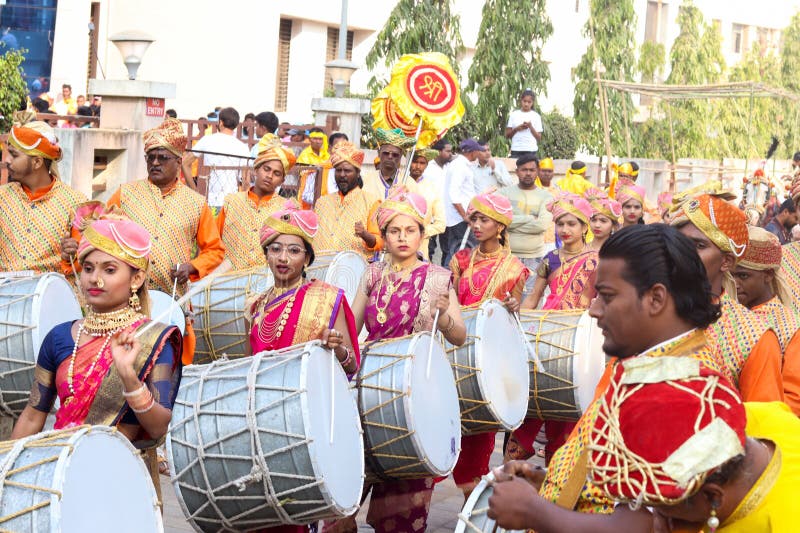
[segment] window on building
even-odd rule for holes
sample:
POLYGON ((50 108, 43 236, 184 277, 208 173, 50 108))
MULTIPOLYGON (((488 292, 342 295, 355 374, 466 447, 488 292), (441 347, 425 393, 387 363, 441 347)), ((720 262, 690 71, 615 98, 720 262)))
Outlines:
POLYGON ((97 78, 97 67, 98 57, 97 53, 98 49, 98 39, 100 19, 100 2, 91 2, 90 19, 90 32, 88 56, 87 69, 87 79, 97 78))
POLYGON ((57 0, 6 0, 0 2, 0 27, 9 29, 8 33, 2 36, 2 41, 9 48, 23 48, 27 50, 23 64, 24 74, 29 90, 37 95, 50 89, 50 79, 52 63, 54 33, 56 16, 57 0))
POLYGON ((662 0, 649 0, 647 6, 645 21, 645 40, 650 42, 659 43, 664 43, 666 40, 666 35, 668 19, 668 6, 666 2, 662 0))
POLYGON ((733 24, 732 31, 732 46, 733 52, 738 54, 742 53, 744 46, 744 26, 740 24, 733 24))
POLYGON ((292 20, 288 19, 281 19, 279 29, 278 55, 276 79, 275 102, 274 108, 276 112, 285 112, 287 107, 288 91, 289 67, 291 38, 292 30, 292 20))
MULTIPOLYGON (((338 48, 339 40, 339 29, 337 28, 327 27, 327 34, 326 61, 327 62, 337 58, 339 52, 338 48)), ((346 53, 346 57, 348 60, 352 60, 352 54, 354 33, 348 30, 347 34, 346 53)), ((330 76, 326 72, 324 90, 333 90, 333 82, 330 76)))

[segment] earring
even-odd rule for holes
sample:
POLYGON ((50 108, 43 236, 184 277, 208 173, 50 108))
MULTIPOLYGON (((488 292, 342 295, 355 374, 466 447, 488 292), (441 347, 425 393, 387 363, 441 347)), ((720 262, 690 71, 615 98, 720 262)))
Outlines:
POLYGON ((98 277, 96 284, 98 288, 102 289, 104 286, 104 281, 102 277, 98 277))
POLYGON ((132 285, 131 289, 132 293, 129 299, 129 305, 133 310, 137 312, 141 311, 141 305, 140 300, 137 293, 138 287, 132 285))
POLYGON ((710 533, 714 533, 719 526, 720 522, 716 514, 716 504, 712 503, 712 508, 710 516, 707 521, 707 523, 710 533))

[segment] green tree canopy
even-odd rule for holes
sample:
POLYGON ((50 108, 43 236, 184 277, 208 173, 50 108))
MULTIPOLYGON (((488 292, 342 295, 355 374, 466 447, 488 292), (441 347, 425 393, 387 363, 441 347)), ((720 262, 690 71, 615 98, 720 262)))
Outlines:
POLYGON ((24 108, 26 101, 27 87, 23 77, 23 70, 21 65, 24 60, 24 50, 11 50, 5 51, 5 47, 0 44, 0 53, 5 52, 0 57, 0 132, 6 132, 10 130, 14 112, 24 108))
MULTIPOLYGON (((621 81, 632 81, 636 63, 634 31, 636 18, 632 0, 590 0, 590 17, 584 28, 583 34, 594 41, 594 48, 591 42, 575 70, 575 93, 573 103, 574 115, 582 145, 593 153, 604 154, 604 135, 595 70, 595 46, 602 76, 621 81)), ((625 133, 626 113, 630 121, 633 107, 630 95, 617 91, 607 91, 608 113, 612 151, 618 153, 624 152, 626 146, 625 133)))
POLYGON ((475 54, 469 72, 469 82, 465 92, 477 95, 477 101, 472 111, 479 129, 475 134, 490 141, 493 154, 504 155, 508 153, 508 142, 503 133, 510 111, 516 107, 521 91, 530 87, 536 95, 546 92, 546 85, 550 78, 549 66, 542 59, 542 47, 553 32, 553 26, 546 12, 546 0, 529 0, 522 2, 515 0, 487 0, 484 5, 475 54))
MULTIPOLYGON (((800 95, 800 11, 792 17, 789 25, 783 30, 783 42, 780 55, 781 67, 781 83, 783 87, 800 95)), ((800 107, 796 101, 784 100, 780 106, 780 115, 782 130, 782 145, 778 152, 784 157, 791 157, 795 151, 800 150, 800 107)))
POLYGON ((563 116, 557 109, 553 109, 551 112, 542 114, 542 118, 544 130, 542 135, 542 139, 539 145, 539 153, 540 157, 551 157, 555 159, 573 159, 578 148, 578 134, 574 123, 571 118, 563 116))

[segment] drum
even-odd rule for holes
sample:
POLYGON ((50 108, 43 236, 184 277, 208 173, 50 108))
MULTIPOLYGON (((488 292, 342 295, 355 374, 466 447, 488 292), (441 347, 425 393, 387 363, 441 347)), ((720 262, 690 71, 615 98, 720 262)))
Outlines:
POLYGON ((371 474, 383 479, 423 478, 448 475, 455 466, 460 450, 460 433, 458 398, 452 371, 440 345, 434 341, 429 375, 427 375, 429 346, 433 339, 428 332, 372 343, 362 349, 362 359, 357 380, 357 395, 367 454, 367 464, 371 474))
POLYGON ((480 482, 472 492, 458 516, 458 522, 453 533, 525 533, 520 530, 507 530, 497 526, 496 522, 487 516, 487 512, 489 508, 488 500, 492 495, 493 490, 490 483, 494 476, 490 473, 480 482))
POLYGON ((223 275, 216 278, 190 299, 194 316, 193 328, 196 334, 196 342, 194 364, 207 363, 226 355, 230 358, 245 356, 249 340, 249 325, 245 317, 245 303, 252 297, 268 290, 274 284, 272 273, 268 268, 237 272, 223 275))
POLYGON ((587 312, 580 310, 568 311, 522 311, 520 317, 528 336, 528 341, 533 347, 545 371, 538 372, 533 360, 529 360, 530 372, 530 397, 527 416, 548 420, 558 420, 577 421, 593 399, 596 387, 604 371, 606 360, 602 347, 603 335, 596 322, 587 312))
POLYGON ((107 426, 81 426, 74 428, 41 433, 22 439, 0 443, 0 478, 4 479, 0 499, 0 527, 5 531, 37 533, 44 532, 77 532, 154 533, 163 531, 162 519, 157 497, 150 474, 139 453, 122 434, 107 426))
POLYGON ((357 511, 362 492, 364 476, 364 448, 357 409, 345 374, 330 352, 315 341, 274 352, 263 352, 252 357, 186 367, 173 411, 166 446, 172 480, 178 500, 188 520, 198 532, 243 531, 286 524, 309 524, 325 518, 337 519, 357 511))
POLYGON ((463 346, 457 347, 445 342, 447 356, 455 376, 461 412, 462 435, 470 435, 490 431, 513 430, 523 422, 527 409, 528 371, 526 342, 514 318, 497 299, 489 299, 477 308, 461 308, 467 332, 467 339, 463 346))
POLYGON ((367 267, 367 263, 361 254, 351 251, 342 251, 337 253, 331 252, 324 252, 316 256, 314 262, 307 270, 308 277, 322 280, 329 284, 344 290, 348 303, 352 304, 354 300, 363 275, 367 267))
POLYGON ((34 369, 41 345, 48 332, 58 324, 82 318, 81 308, 73 289, 63 275, 53 273, 13 278, 0 273, 0 414, 17 417, 27 404, 33 380, 34 369))
POLYGON ((169 294, 156 290, 152 289, 148 291, 148 296, 150 300, 150 318, 163 324, 176 326, 180 331, 182 336, 185 333, 186 319, 184 311, 169 294))

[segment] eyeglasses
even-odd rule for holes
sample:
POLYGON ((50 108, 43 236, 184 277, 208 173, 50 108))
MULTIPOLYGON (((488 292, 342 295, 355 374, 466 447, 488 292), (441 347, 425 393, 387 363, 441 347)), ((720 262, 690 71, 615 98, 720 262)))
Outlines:
POLYGON ((169 161, 178 158, 165 154, 146 154, 146 160, 149 164, 157 161, 160 163, 165 163, 169 161))
POLYGON ((299 258, 307 252, 304 247, 296 245, 290 245, 286 246, 279 243, 274 243, 266 246, 267 254, 276 257, 282 256, 287 251, 289 258, 299 258))

